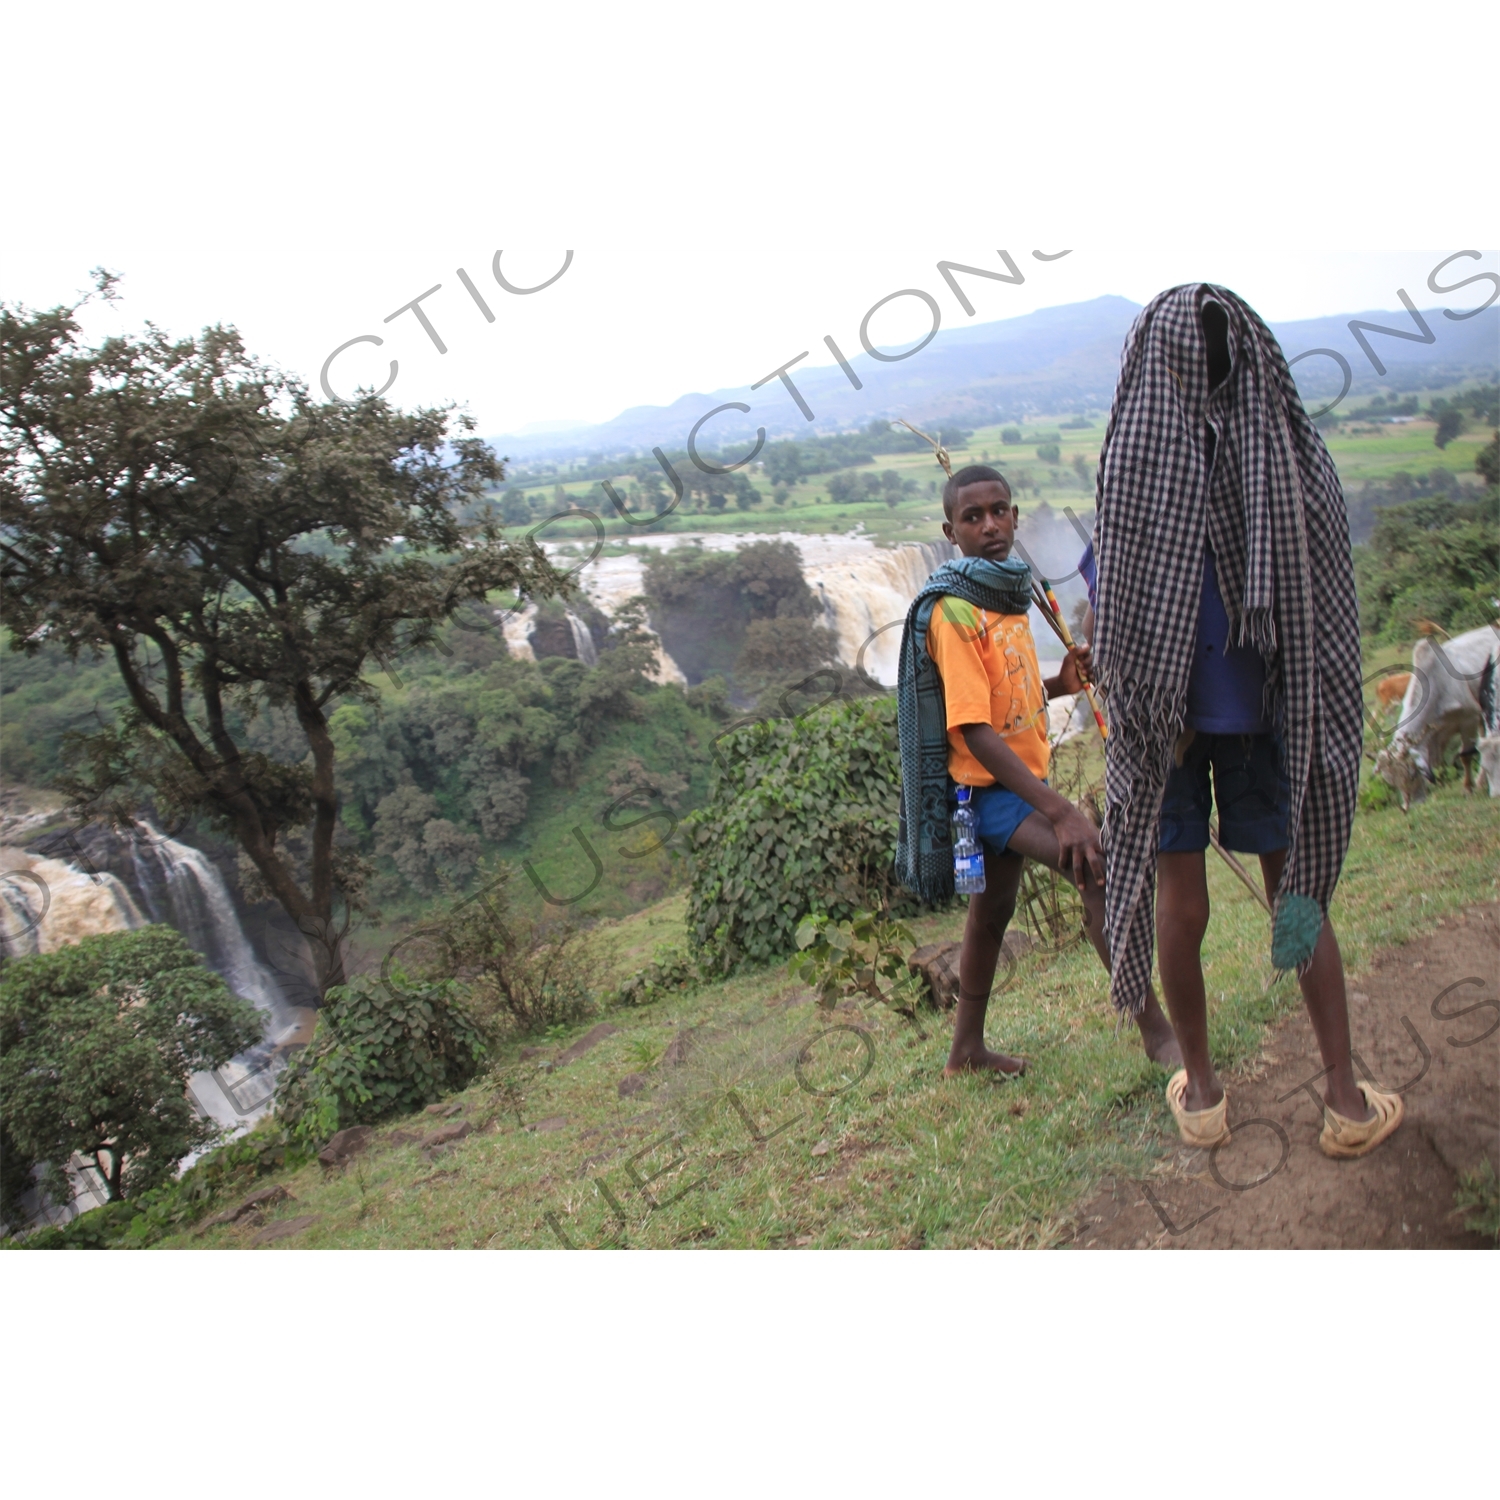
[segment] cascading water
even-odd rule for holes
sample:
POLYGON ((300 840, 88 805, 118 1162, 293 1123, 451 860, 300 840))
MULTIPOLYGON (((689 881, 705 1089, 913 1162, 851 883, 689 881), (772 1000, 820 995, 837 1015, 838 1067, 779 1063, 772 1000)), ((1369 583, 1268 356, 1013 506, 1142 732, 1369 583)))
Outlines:
POLYGON ((310 1017, 306 1009, 290 1004, 275 976, 256 955, 241 924, 223 877, 208 856, 144 823, 118 835, 91 829, 87 852, 75 845, 77 856, 92 868, 10 847, 0 853, 0 944, 7 956, 49 952, 82 938, 159 922, 173 926, 234 991, 266 1015, 266 1032, 263 1041, 212 1073, 194 1074, 189 1087, 200 1109, 233 1131, 247 1126, 266 1112, 289 1045, 305 1038, 310 1017))
MULTIPOLYGON (((805 579, 822 604, 825 622, 835 635, 839 662, 849 667, 861 666, 869 676, 886 686, 895 685, 902 622, 913 597, 935 568, 958 553, 945 539, 883 547, 857 532, 811 536, 791 532, 751 534, 716 533, 651 535, 634 538, 631 552, 600 558, 581 568, 576 576, 593 603, 611 619, 627 600, 644 593, 644 550, 698 545, 713 551, 734 551, 756 542, 787 541, 798 549, 805 579)), ((1038 554, 1038 566, 1053 568, 1065 609, 1080 593, 1073 562, 1083 545, 1076 533, 1057 516, 1023 517, 1022 535, 1038 554)), ((1041 660, 1048 664, 1061 660, 1062 650, 1036 610, 1032 610, 1032 627, 1041 660)), ((658 681, 685 683, 685 676, 658 643, 659 663, 658 681)), ((514 618, 504 626, 513 650, 529 633, 529 615, 514 618)), ((531 655, 529 643, 518 654, 531 655)))
POLYGON ((591 668, 598 664, 598 656, 591 633, 585 623, 576 615, 570 611, 565 615, 571 630, 577 659, 591 668))
POLYGON ((251 1123, 268 1109, 287 1046, 304 1035, 308 1018, 305 1009, 290 1005, 274 974, 256 955, 242 927, 223 877, 204 852, 169 838, 145 822, 121 840, 132 874, 128 883, 152 921, 172 924, 241 997, 248 1000, 267 1017, 264 1040, 211 1074, 196 1074, 189 1085, 200 1106, 222 1124, 235 1128, 251 1123))
MULTIPOLYGON (((240 1134, 267 1112, 288 1048, 309 1038, 313 1012, 289 1003, 278 981, 256 955, 245 934, 223 878, 207 855, 144 824, 122 834, 90 829, 83 839, 67 838, 67 850, 83 865, 13 846, 0 846, 0 949, 7 958, 49 952, 91 936, 134 929, 153 921, 173 925, 233 990, 265 1015, 263 1040, 215 1071, 192 1074, 188 1090, 197 1107, 232 1134, 240 1134)), ((66 1169, 74 1191, 70 1202, 54 1205, 35 1189, 21 1201, 31 1222, 61 1223, 105 1201, 104 1185, 92 1163, 76 1155, 66 1169)))

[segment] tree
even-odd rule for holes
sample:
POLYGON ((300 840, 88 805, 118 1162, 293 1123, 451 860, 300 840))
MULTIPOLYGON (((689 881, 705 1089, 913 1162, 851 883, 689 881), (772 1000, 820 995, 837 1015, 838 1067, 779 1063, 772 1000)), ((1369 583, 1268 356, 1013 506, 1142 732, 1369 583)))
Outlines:
POLYGON ((1493 601, 1500 590, 1500 491, 1492 489, 1475 501, 1437 495, 1375 510, 1375 526, 1368 542, 1354 548, 1362 629, 1385 643, 1407 642, 1413 638, 1418 620, 1433 619, 1453 634, 1493 619, 1493 601))
POLYGON ((763 461, 765 474, 774 486, 793 486, 804 476, 804 456, 797 443, 789 440, 768 445, 763 461))
POLYGON ((1055 464, 1060 461, 1060 446, 1056 443, 1046 443, 1037 446, 1035 450, 1037 455, 1044 463, 1055 464))
POLYGON ((1022 432, 1020 428, 1012 426, 1002 429, 1001 436, 1002 442, 1007 445, 1016 445, 1022 441, 1022 432))
POLYGON ((195 1113, 185 1092, 190 1074, 218 1067, 262 1038, 263 1017, 200 960, 173 928, 157 925, 91 937, 56 951, 9 960, 0 972, 0 1112, 5 1132, 27 1159, 46 1164, 46 1181, 54 1197, 65 1202, 69 1191, 63 1169, 75 1152, 93 1158, 113 1200, 156 1184, 171 1174, 180 1158, 215 1139, 220 1127, 195 1113))
MULTIPOLYGON (((339 798, 330 716, 342 703, 376 698, 365 667, 430 644, 462 605, 504 588, 535 596, 571 589, 532 542, 506 542, 480 501, 504 470, 467 418, 439 408, 403 413, 374 397, 317 404, 299 382, 252 359, 233 330, 215 327, 178 342, 156 329, 83 347, 74 305, 36 314, 0 303, 0 604, 13 649, 34 653, 50 641, 76 656, 111 654, 130 695, 130 712, 73 745, 72 771, 59 782, 79 816, 129 820, 149 794, 163 818, 200 817, 234 837, 263 885, 311 942, 321 989, 341 981, 343 940, 361 901, 362 864, 335 844, 339 798), (249 746, 246 727, 267 709, 285 709, 301 752, 280 759, 249 746)), ((99 293, 113 296, 112 279, 100 272, 99 293)))
POLYGON ((1497 433, 1488 445, 1481 449, 1476 457, 1475 466, 1476 471, 1487 486, 1494 487, 1500 484, 1500 433, 1497 433))
POLYGON ((1455 405, 1435 401, 1433 404, 1437 422, 1434 440, 1436 446, 1443 450, 1456 437, 1462 433, 1466 424, 1462 411, 1455 405))

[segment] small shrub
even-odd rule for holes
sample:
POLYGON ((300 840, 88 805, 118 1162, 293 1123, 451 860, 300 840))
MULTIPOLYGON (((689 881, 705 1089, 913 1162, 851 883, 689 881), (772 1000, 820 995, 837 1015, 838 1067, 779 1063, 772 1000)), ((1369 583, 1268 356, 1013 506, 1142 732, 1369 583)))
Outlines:
POLYGON ((499 861, 482 868, 479 895, 456 906, 431 933, 441 957, 427 972, 452 976, 467 985, 470 1012, 494 1041, 513 1033, 534 1034, 558 1027, 567 1029, 592 1012, 598 979, 597 962, 579 930, 568 922, 550 925, 516 919, 509 910, 508 891, 514 870, 499 861))
POLYGON ((913 1020, 926 988, 922 977, 907 968, 908 951, 916 945, 914 935, 904 924, 863 910, 845 922, 834 922, 824 913, 809 915, 797 926, 796 941, 800 952, 788 963, 791 974, 817 989, 820 1007, 831 1010, 842 997, 862 994, 891 1006, 901 1015, 913 1020))
POLYGON ((1372 775, 1360 790, 1358 798, 1358 806, 1362 811, 1372 812, 1400 806, 1399 794, 1382 778, 1372 775))
POLYGON ((1500 1246, 1500 1184, 1493 1165, 1487 1158, 1477 1169, 1461 1174, 1455 1194, 1455 1213, 1464 1213, 1463 1224, 1466 1229, 1490 1239, 1500 1246))
POLYGON ((682 993, 695 988, 702 978, 696 959, 681 944, 659 944, 651 963, 631 975, 616 988, 610 1002, 618 1006, 638 1006, 654 1002, 668 995, 682 993))
POLYGON ((276 1112, 297 1142, 319 1143, 345 1127, 412 1112, 467 1084, 485 1061, 488 1049, 484 1033, 462 998, 460 986, 451 980, 416 982, 397 969, 383 980, 362 976, 329 991, 310 1044, 283 1073, 276 1095, 276 1112))

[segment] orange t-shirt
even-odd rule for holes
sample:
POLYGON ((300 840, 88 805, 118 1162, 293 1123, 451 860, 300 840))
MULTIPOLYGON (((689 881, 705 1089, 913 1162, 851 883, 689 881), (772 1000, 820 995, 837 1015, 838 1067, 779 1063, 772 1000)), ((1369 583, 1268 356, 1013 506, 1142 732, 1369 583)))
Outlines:
POLYGON ((926 644, 943 680, 949 748, 949 773, 956 782, 972 786, 991 786, 996 780, 969 751, 960 731, 963 725, 989 722, 1013 753, 1039 778, 1047 777, 1050 761, 1046 696, 1027 615, 994 615, 954 596, 943 596, 932 609, 926 644))

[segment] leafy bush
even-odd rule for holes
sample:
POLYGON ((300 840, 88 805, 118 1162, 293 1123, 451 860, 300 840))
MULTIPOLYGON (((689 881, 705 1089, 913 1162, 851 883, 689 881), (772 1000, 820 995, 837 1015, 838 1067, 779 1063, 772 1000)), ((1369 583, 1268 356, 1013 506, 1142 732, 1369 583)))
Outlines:
POLYGON ((652 962, 628 977, 617 988, 611 998, 613 1005, 636 1006, 648 1004, 674 993, 683 993, 695 987, 702 977, 697 960, 686 948, 678 944, 662 944, 657 946, 652 962))
POLYGON ((1060 461, 1060 446, 1056 443, 1044 443, 1036 447, 1036 453, 1038 458, 1045 463, 1055 464, 1060 461))
POLYGON ((1400 796, 1385 780, 1377 776, 1371 776, 1359 792, 1358 805, 1361 810, 1369 812, 1400 806, 1400 796))
POLYGON ((1370 541, 1354 549, 1363 629, 1383 642, 1408 642, 1416 632, 1416 620, 1432 619, 1453 633, 1482 624, 1494 617, 1493 600, 1500 591, 1500 492, 1492 490, 1480 500, 1468 501, 1437 495, 1378 510, 1370 541))
POLYGON ((799 953, 790 960, 789 971, 817 989, 821 1008, 832 1009, 841 997, 862 994, 892 1006, 901 1015, 913 1019, 926 989, 925 981, 907 967, 908 949, 915 946, 915 936, 903 923, 860 910, 848 921, 837 923, 821 912, 807 916, 799 925, 795 936, 799 953))
POLYGON ((1022 430, 1017 427, 1011 426, 1003 429, 1000 434, 1002 443, 1009 445, 1019 444, 1022 440, 1022 430))
POLYGON ((397 969, 382 981, 364 975, 329 991, 310 1044, 283 1073, 276 1095, 276 1112, 297 1142, 320 1143, 342 1128, 414 1111, 467 1084, 485 1061, 488 1050, 482 1030, 463 1001, 460 988, 453 980, 416 982, 397 969))
POLYGON ((694 861, 688 918, 706 966, 728 972, 744 962, 764 962, 794 949, 797 924, 813 910, 842 921, 860 910, 907 902, 894 883, 893 863, 899 796, 899 759, 894 699, 880 698, 833 705, 796 719, 763 722, 724 736, 717 746, 722 765, 710 785, 709 803, 683 824, 694 861))

